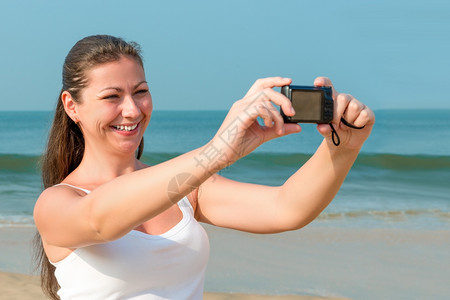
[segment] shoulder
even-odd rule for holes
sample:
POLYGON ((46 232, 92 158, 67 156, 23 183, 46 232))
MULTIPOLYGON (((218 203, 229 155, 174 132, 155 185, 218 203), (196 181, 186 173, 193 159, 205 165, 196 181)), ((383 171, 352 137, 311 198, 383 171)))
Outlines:
POLYGON ((43 191, 38 198, 37 203, 50 201, 51 199, 56 198, 60 199, 60 197, 67 198, 63 196, 66 196, 69 198, 74 197, 82 197, 86 195, 88 193, 82 190, 82 188, 78 188, 75 186, 68 184, 59 184, 48 188, 43 191))
POLYGON ((51 219, 53 215, 61 211, 61 209, 68 208, 72 202, 85 196, 86 192, 71 186, 65 185, 55 185, 44 190, 40 195, 37 200, 35 204, 33 213, 35 222, 38 227, 43 223, 47 222, 51 219))

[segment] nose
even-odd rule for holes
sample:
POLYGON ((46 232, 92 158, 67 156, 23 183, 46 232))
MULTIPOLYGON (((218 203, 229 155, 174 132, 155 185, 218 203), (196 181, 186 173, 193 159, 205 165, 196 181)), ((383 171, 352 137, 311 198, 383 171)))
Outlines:
POLYGON ((141 111, 139 107, 137 106, 135 101, 132 96, 126 96, 123 101, 122 110, 122 114, 124 118, 134 119, 138 117, 141 113, 141 111))

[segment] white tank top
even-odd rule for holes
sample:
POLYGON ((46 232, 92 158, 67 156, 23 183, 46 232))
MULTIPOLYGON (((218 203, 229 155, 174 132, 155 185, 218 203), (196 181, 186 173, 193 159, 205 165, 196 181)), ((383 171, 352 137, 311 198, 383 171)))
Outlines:
POLYGON ((107 243, 78 248, 64 259, 56 263, 51 263, 56 267, 55 274, 60 287, 58 294, 62 300, 71 299, 137 299, 202 299, 203 295, 204 276, 209 255, 209 241, 206 233, 202 226, 195 220, 193 209, 188 199, 185 197, 177 203, 183 216, 181 221, 168 231, 160 235, 151 235, 134 230, 117 240, 107 243))

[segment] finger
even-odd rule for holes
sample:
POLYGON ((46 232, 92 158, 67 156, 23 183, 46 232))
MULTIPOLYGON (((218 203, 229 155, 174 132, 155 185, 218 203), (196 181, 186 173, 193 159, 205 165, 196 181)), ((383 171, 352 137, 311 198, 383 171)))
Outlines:
POLYGON ((279 135, 282 135, 284 132, 284 122, 282 117, 278 110, 274 107, 270 101, 266 101, 258 105, 259 117, 263 118, 264 125, 269 128, 273 128, 275 132, 279 135))
POLYGON ((268 129, 265 133, 265 138, 264 142, 268 141, 275 138, 288 135, 291 134, 300 132, 302 129, 300 125, 299 124, 289 123, 285 123, 287 124, 283 124, 283 127, 282 134, 280 134, 274 129, 276 128, 268 128, 268 129))
POLYGON ((266 106, 264 102, 260 102, 262 103, 258 103, 257 106, 256 110, 259 117, 262 118, 263 121, 265 126, 270 128, 271 127, 273 126, 273 120, 272 115, 270 111, 266 106))
POLYGON ((314 81, 314 86, 325 87, 331 87, 332 89, 332 96, 334 100, 338 94, 338 93, 335 89, 331 81, 328 77, 317 77, 314 81))
POLYGON ((374 114, 372 110, 366 106, 365 106, 363 110, 359 113, 358 117, 356 118, 353 124, 356 126, 360 127, 372 124, 373 123, 374 123, 375 118, 374 114))
POLYGON ((267 88, 279 87, 287 85, 290 85, 292 81, 290 78, 274 77, 267 77, 269 78, 264 78, 256 80, 255 82, 245 95, 245 97, 249 96, 267 88))
POLYGON ((365 106, 364 104, 355 99, 355 98, 352 97, 347 105, 346 109, 343 114, 343 117, 347 122, 356 126, 355 121, 363 110, 364 110, 365 106))
MULTIPOLYGON (((257 99, 253 99, 246 107, 244 110, 253 120, 259 117, 263 120, 264 125, 269 128, 274 127, 274 130, 281 136, 284 132, 284 122, 282 117, 278 109, 274 107, 272 100, 274 97, 276 98, 281 96, 281 99, 275 99, 275 102, 280 103, 279 101, 285 101, 284 96, 276 92, 271 89, 267 89, 265 93, 262 92, 257 99)), ((291 105, 290 101, 286 98, 289 103, 287 104, 291 105)))
POLYGON ((284 129, 283 124, 284 126, 284 121, 282 117, 277 108, 274 107, 271 102, 267 102, 266 106, 271 114, 272 122, 273 120, 273 126, 275 130, 279 135, 283 135, 284 133, 284 129))
POLYGON ((335 124, 339 124, 340 122, 341 117, 344 117, 344 113, 346 110, 348 105, 352 99, 353 98, 351 95, 342 93, 338 94, 335 100, 334 110, 333 123, 335 124))
POLYGON ((292 103, 287 97, 280 93, 270 88, 266 88, 257 95, 254 99, 250 98, 250 101, 267 100, 271 102, 276 105, 281 106, 281 108, 285 114, 289 116, 293 116, 295 113, 292 103))

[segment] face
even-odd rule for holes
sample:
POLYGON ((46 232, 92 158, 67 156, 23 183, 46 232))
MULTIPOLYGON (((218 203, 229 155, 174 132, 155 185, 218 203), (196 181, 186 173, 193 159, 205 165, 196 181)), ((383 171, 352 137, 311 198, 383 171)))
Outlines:
POLYGON ((152 109, 152 100, 146 80, 143 68, 133 58, 123 57, 118 61, 104 64, 87 71, 88 86, 82 90, 80 103, 76 105, 76 114, 85 139, 86 149, 100 149, 107 152, 131 155, 136 151, 146 128, 150 120, 152 109))

